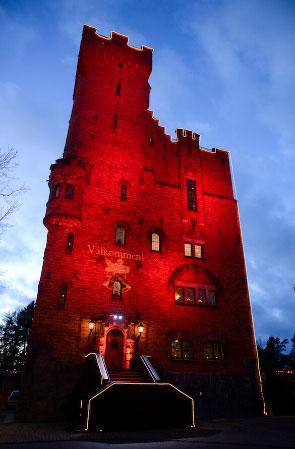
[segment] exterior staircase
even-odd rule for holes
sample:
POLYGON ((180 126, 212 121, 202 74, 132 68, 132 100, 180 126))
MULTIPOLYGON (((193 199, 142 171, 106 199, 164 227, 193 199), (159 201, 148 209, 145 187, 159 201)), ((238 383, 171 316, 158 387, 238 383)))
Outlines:
POLYGON ((87 431, 104 430, 114 430, 170 428, 191 427, 195 426, 194 402, 192 398, 170 383, 161 382, 158 375, 147 356, 141 355, 139 359, 138 370, 132 370, 108 371, 103 356, 99 353, 90 353, 85 358, 85 366, 82 385, 82 395, 80 403, 80 417, 87 431))
POLYGON ((116 382, 135 383, 143 383, 147 382, 139 371, 130 371, 124 370, 126 371, 109 371, 109 375, 111 383, 112 382, 116 382))

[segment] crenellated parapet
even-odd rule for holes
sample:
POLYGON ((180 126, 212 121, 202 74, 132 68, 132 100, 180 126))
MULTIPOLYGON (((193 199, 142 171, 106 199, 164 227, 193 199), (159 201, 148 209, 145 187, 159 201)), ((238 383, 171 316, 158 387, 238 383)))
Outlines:
POLYGON ((200 135, 190 130, 178 128, 176 130, 177 139, 178 141, 179 142, 191 145, 199 149, 199 141, 200 135))
POLYGON ((58 160, 50 166, 51 172, 48 183, 50 192, 44 221, 44 225, 48 228, 52 225, 71 225, 76 226, 81 222, 82 216, 81 217, 85 185, 89 184, 92 166, 87 162, 77 158, 63 158, 58 160))

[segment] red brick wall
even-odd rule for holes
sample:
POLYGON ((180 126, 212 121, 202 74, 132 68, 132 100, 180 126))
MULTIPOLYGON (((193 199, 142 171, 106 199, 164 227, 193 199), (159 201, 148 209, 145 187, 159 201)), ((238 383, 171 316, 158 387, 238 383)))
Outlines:
POLYGON ((94 29, 85 26, 79 56, 72 112, 64 155, 52 168, 49 186, 61 183, 60 197, 49 200, 44 222, 49 231, 33 327, 33 341, 45 341, 50 355, 56 360, 80 363, 88 347, 88 322, 91 317, 120 312, 130 322, 139 316, 145 328, 139 344, 142 352, 151 356, 155 366, 166 370, 205 373, 227 373, 244 375, 246 358, 255 358, 256 354, 237 205, 233 195, 228 153, 221 150, 207 151, 199 148, 199 136, 189 131, 177 130, 177 140, 172 141, 148 109, 152 50, 147 48, 137 49, 128 46, 124 37, 116 34, 110 39, 97 35, 94 29), (174 288, 176 282, 215 285, 217 293, 216 307, 175 305, 174 288), (118 264, 118 257, 103 253, 98 247, 114 252, 122 251, 134 255, 143 255, 143 261, 123 259, 128 273, 121 276, 126 284, 121 300, 113 299, 111 289, 105 285, 111 264, 118 264), (193 342, 195 359, 191 361, 171 360, 171 342, 177 338, 185 338, 193 342), (224 343, 225 362, 207 362, 203 360, 203 342, 209 339, 224 343), (194 241, 203 243, 204 258, 200 259, 184 257, 183 241, 194 241), (186 179, 195 180, 197 189, 197 211, 189 211, 187 207, 186 179), (126 226, 126 247, 115 247, 115 230, 118 223, 126 226), (161 253, 151 252, 150 233, 156 230, 161 234, 161 253), (68 294, 64 308, 58 305, 59 288, 62 283, 68 283, 68 294), (67 236, 71 231, 75 236, 73 253, 69 254, 65 251, 67 236), (74 198, 70 200, 63 198, 67 182, 75 186, 74 198), (120 200, 121 183, 127 185, 127 201, 120 200), (113 114, 117 114, 117 127, 113 126, 113 114), (116 85, 121 84, 120 96, 116 95, 116 85))

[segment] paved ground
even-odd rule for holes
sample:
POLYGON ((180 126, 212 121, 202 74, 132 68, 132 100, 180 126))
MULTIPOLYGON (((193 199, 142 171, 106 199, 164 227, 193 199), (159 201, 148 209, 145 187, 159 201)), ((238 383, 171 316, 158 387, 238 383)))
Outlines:
POLYGON ((196 430, 170 430, 138 432, 105 432, 91 433, 73 432, 64 424, 41 423, 35 424, 6 422, 10 419, 0 423, 0 449, 104 449, 134 449, 245 449, 249 448, 258 449, 276 449, 295 448, 295 417, 263 417, 257 418, 226 420, 215 420, 208 422, 199 422, 196 430))

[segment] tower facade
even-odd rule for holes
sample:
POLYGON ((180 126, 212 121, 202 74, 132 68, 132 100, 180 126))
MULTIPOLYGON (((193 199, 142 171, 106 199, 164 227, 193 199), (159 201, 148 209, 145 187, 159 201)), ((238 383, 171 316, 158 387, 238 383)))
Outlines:
POLYGON ((167 135, 149 109, 149 78, 152 68, 152 49, 147 47, 135 48, 129 45, 127 37, 113 32, 110 38, 99 35, 94 28, 85 25, 80 49, 73 98, 73 108, 63 157, 52 164, 49 182, 50 193, 44 221, 48 234, 33 324, 30 358, 24 381, 23 398, 26 404, 26 416, 32 419, 48 419, 62 416, 65 403, 78 382, 86 353, 97 352, 103 355, 108 371, 128 371, 133 367, 139 354, 147 354, 163 380, 170 381, 195 398, 197 414, 202 417, 239 416, 252 415, 260 412, 259 382, 256 350, 237 204, 233 192, 228 152, 220 149, 205 150, 199 146, 199 134, 183 129, 176 129, 176 141, 167 135))

